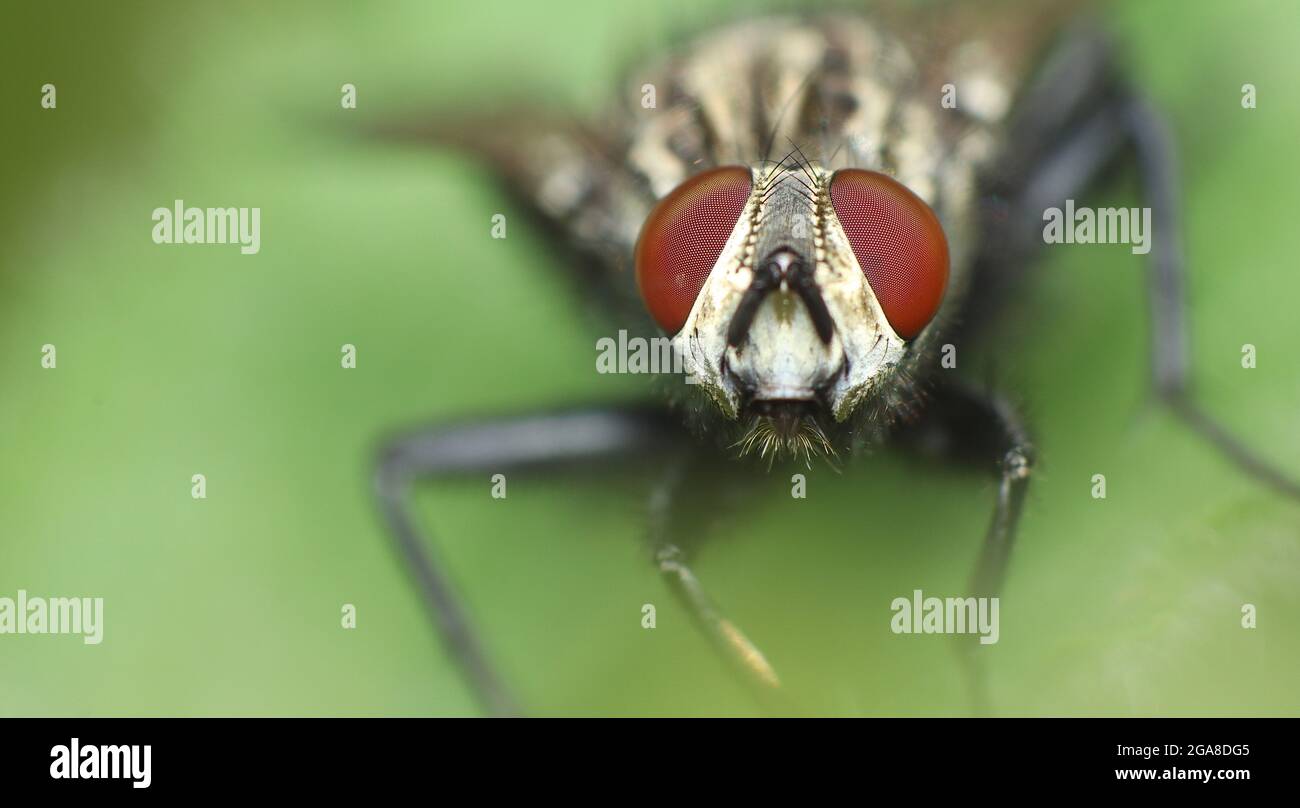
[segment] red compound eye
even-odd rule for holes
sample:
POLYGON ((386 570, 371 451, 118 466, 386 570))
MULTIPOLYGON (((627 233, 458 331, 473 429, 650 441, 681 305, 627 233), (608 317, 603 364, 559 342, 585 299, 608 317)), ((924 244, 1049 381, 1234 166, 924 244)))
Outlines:
POLYGON ((750 196, 752 181, 750 169, 736 166, 713 169, 689 178, 658 203, 645 222, 635 252, 637 283, 643 299, 652 316, 667 333, 674 334, 681 330, 707 278, 735 227, 750 196))
POLYGON ((915 337, 934 317, 942 300, 949 275, 949 256, 946 238, 939 221, 928 205, 900 183, 881 173, 856 169, 846 169, 835 172, 830 188, 832 206, 847 236, 857 260, 894 331, 905 340, 915 337))

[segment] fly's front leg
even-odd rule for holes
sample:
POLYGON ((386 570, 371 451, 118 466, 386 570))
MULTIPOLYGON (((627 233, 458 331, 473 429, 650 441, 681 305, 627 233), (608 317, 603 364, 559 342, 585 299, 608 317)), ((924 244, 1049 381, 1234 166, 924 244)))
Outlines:
POLYGON ((681 430, 662 413, 654 410, 613 409, 580 411, 441 427, 402 436, 389 443, 380 456, 375 481, 378 503, 401 556, 410 568, 446 648, 485 711, 493 715, 517 715, 520 711, 519 703, 492 666, 436 554, 414 519, 408 503, 411 485, 421 479, 561 467, 614 461, 635 452, 650 453, 671 445, 681 437, 681 430))
POLYGON ((662 480, 652 493, 649 505, 650 524, 648 538, 654 562, 674 595, 687 611, 697 626, 719 653, 757 693, 761 701, 772 702, 771 693, 780 686, 780 679, 761 651, 737 626, 722 613, 706 592, 689 564, 689 546, 686 540, 696 543, 702 539, 699 520, 684 514, 684 502, 694 491, 716 490, 717 474, 700 475, 713 481, 712 487, 701 487, 706 483, 694 474, 707 467, 708 463, 695 448, 681 452, 668 463, 662 480))
MULTIPOLYGON (((997 486, 994 507, 968 587, 970 595, 983 598, 1000 598, 1014 547, 1019 523, 1035 459, 1034 450, 1020 413, 1004 398, 958 384, 948 384, 933 389, 924 412, 918 420, 905 427, 899 439, 924 453, 986 469, 996 474, 997 486)), ((983 665, 975 654, 980 645, 976 634, 962 636, 960 649, 969 685, 973 711, 981 715, 990 711, 983 665)))
POLYGON ((997 459, 998 486, 994 511, 982 545, 981 553, 969 586, 970 591, 981 597, 998 597, 1003 587, 1034 462, 1034 452, 1019 414, 1004 398, 991 397, 981 401, 971 401, 978 415, 986 425, 986 439, 992 441, 997 459))

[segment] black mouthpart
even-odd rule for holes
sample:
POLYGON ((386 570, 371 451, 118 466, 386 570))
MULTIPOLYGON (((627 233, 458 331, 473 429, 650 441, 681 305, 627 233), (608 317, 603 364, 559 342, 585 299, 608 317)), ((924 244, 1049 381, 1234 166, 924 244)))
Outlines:
POLYGON ((794 399, 757 399, 749 402, 745 409, 748 415, 768 418, 778 433, 783 437, 787 437, 795 433, 801 421, 805 418, 816 418, 820 405, 816 400, 794 399))
POLYGON ((727 338, 728 346, 739 347, 745 340, 760 306, 768 294, 780 287, 784 280, 805 304, 819 338, 825 344, 830 344, 834 330, 834 324, 827 306, 813 277, 812 272, 794 251, 784 247, 772 252, 756 271, 749 287, 744 294, 728 327, 727 338))

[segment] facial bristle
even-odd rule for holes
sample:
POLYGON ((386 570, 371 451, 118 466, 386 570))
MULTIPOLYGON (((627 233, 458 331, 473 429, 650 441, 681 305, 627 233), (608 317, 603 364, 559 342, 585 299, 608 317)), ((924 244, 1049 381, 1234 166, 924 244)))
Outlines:
POLYGON ((760 459, 766 459, 770 468, 776 460, 788 458, 797 462, 801 460, 807 468, 811 468, 812 459, 817 456, 833 460, 838 456, 825 433, 815 418, 810 416, 801 417, 792 425, 778 424, 769 416, 756 416, 751 420, 746 433, 731 446, 739 449, 738 456, 743 458, 755 452, 760 459))

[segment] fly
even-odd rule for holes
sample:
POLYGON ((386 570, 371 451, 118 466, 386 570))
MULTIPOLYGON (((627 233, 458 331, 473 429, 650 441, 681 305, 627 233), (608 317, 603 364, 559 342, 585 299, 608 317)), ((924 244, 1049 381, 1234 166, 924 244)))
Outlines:
MULTIPOLYGON (((455 144, 480 156, 571 250, 587 286, 607 301, 616 327, 670 338, 696 384, 666 383, 667 406, 587 408, 448 426, 398 437, 381 454, 376 481, 382 511, 427 601, 444 642, 488 713, 515 714, 521 707, 492 667, 406 502, 416 480, 505 470, 593 465, 633 455, 662 462, 664 479, 651 496, 649 544, 656 568, 716 648, 761 695, 780 691, 778 669, 711 600, 690 565, 690 537, 677 525, 679 503, 716 457, 758 456, 763 460, 851 459, 884 440, 922 448, 988 469, 998 480, 993 511, 968 589, 971 596, 996 597, 1003 584, 1036 454, 1025 423, 1008 399, 962 381, 939 361, 943 349, 975 340, 1042 243, 1043 212, 1081 194, 1105 168, 1131 157, 1152 215, 1148 263, 1154 387, 1164 404, 1247 472, 1296 499, 1300 487, 1236 441, 1188 398, 1183 266, 1173 143, 1160 117, 1114 69, 1110 40, 1060 7, 1031 4, 751 19, 706 33, 630 75, 622 109, 598 122, 575 122, 519 109, 466 128, 406 126, 387 132, 455 144)), ((964 653, 976 710, 987 709, 973 643, 964 653)))

